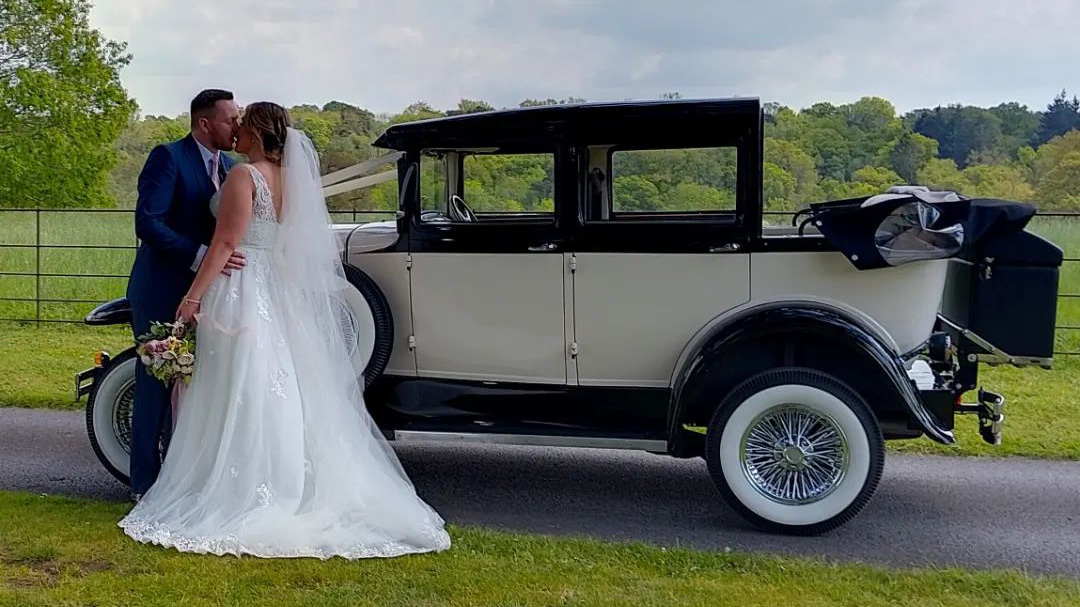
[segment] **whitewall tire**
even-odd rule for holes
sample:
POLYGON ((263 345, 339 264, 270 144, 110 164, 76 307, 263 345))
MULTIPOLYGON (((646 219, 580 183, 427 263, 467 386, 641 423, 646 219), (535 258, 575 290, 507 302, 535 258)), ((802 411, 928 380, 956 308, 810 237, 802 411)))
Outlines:
POLYGON ((363 295, 354 286, 350 285, 340 291, 341 298, 335 297, 333 303, 338 307, 337 312, 339 320, 346 343, 346 347, 354 371, 357 377, 362 376, 375 348, 376 331, 374 317, 370 307, 363 295))
POLYGON ((111 360, 98 377, 90 394, 86 409, 86 419, 88 434, 92 447, 99 460, 112 475, 125 484, 129 483, 129 457, 131 429, 131 413, 134 402, 134 387, 136 367, 136 356, 133 348, 121 353, 111 360))
POLYGON ((873 413, 858 394, 837 378, 813 369, 784 368, 757 374, 732 390, 715 412, 706 436, 706 459, 713 479, 726 501, 743 517, 765 530, 809 536, 837 528, 858 514, 875 492, 884 466, 884 443, 873 413))
POLYGON ((389 362, 394 340, 394 323, 390 306, 385 296, 374 280, 359 268, 346 264, 344 268, 346 278, 352 287, 343 290, 345 302, 340 316, 351 360, 358 377, 363 377, 363 384, 366 389, 381 375, 389 362))

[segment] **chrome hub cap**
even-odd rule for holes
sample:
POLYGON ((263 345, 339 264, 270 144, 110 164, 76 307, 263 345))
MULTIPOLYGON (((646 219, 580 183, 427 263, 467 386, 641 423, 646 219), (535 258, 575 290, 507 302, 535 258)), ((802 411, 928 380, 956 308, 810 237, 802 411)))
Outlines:
POLYGON ((804 505, 823 499, 839 485, 845 474, 849 463, 847 442, 842 430, 834 420, 803 405, 785 404, 766 410, 750 423, 742 438, 740 449, 742 469, 752 487, 762 495, 775 502, 791 505, 804 505))

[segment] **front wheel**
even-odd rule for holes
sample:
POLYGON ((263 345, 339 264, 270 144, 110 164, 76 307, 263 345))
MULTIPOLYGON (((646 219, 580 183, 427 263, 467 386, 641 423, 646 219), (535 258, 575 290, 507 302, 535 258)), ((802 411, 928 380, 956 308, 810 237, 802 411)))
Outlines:
POLYGON ((881 476, 884 462, 884 443, 874 415, 864 400, 841 380, 817 370, 791 367, 767 371, 746 380, 727 395, 715 412, 706 433, 706 458, 712 478, 726 501, 743 517, 767 531, 810 536, 837 528, 856 516, 874 494, 881 476))
POLYGON ((95 381, 86 406, 86 421, 89 439, 96 455, 105 468, 116 478, 125 484, 129 483, 130 442, 131 438, 131 419, 134 402, 136 364, 136 354, 134 348, 129 348, 112 359, 101 371, 95 381))

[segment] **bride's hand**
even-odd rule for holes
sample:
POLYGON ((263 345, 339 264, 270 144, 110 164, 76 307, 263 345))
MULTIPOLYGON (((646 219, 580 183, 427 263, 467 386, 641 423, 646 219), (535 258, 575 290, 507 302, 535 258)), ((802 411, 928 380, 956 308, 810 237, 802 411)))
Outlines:
POLYGON ((194 324, 196 314, 200 311, 201 301, 185 297, 178 308, 176 314, 176 320, 188 324, 194 324))

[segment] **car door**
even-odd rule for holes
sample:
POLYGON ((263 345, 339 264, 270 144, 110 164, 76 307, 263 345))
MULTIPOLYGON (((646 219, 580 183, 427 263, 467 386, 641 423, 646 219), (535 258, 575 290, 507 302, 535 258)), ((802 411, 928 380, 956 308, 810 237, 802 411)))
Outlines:
POLYGON ((565 384, 567 376, 567 345, 564 309, 564 243, 555 221, 553 189, 555 154, 481 154, 453 153, 440 156, 429 154, 421 157, 420 194, 423 212, 410 228, 411 279, 414 343, 419 377, 494 382, 565 384))
POLYGON ((641 387, 668 388, 677 360, 696 332, 717 316, 750 300, 750 269, 746 232, 738 206, 745 172, 736 167, 743 161, 735 147, 668 149, 617 148, 610 146, 590 148, 586 205, 573 246, 574 338, 577 382, 583 386, 641 387))

